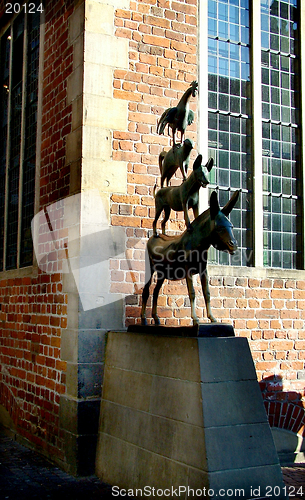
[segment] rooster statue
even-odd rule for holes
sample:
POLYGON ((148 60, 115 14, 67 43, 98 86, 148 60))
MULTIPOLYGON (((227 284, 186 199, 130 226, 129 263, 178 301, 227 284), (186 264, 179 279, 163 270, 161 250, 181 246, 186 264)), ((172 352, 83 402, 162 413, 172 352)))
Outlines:
POLYGON ((165 110, 157 124, 157 133, 160 135, 164 134, 165 127, 168 125, 168 134, 170 127, 172 129, 173 139, 173 146, 177 145, 176 144, 175 139, 176 131, 180 131, 181 137, 180 141, 182 144, 184 137, 185 131, 187 126, 192 124, 194 119, 194 115, 193 111, 189 109, 189 100, 191 96, 195 97, 197 92, 198 86, 198 81, 193 81, 190 86, 183 95, 179 102, 177 106, 172 108, 165 110))

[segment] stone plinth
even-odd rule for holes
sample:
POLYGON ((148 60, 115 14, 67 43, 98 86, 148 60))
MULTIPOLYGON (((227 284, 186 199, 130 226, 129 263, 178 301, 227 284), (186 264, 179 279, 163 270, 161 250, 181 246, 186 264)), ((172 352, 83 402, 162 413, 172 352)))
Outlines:
POLYGON ((275 491, 269 498, 286 498, 279 462, 266 416, 250 350, 246 339, 233 337, 222 338, 200 337, 196 338, 120 332, 109 332, 106 350, 105 370, 96 466, 96 473, 104 481, 114 486, 135 491, 149 487, 163 490, 165 498, 176 498, 175 488, 180 494, 179 498, 208 498, 208 489, 212 498, 258 498, 275 491), (199 495, 199 490, 205 489, 206 495, 199 495), (228 494, 220 495, 227 490, 228 494))

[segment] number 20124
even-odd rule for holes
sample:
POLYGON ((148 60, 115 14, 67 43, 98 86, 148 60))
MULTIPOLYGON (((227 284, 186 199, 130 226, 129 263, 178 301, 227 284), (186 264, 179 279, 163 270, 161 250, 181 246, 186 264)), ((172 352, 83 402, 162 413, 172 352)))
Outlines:
POLYGON ((27 4, 26 3, 22 4, 17 3, 11 4, 13 3, 6 3, 5 9, 5 13, 10 14, 16 13, 14 14, 16 14, 20 12, 23 7, 26 13, 44 12, 43 11, 43 5, 42 3, 40 4, 36 7, 35 3, 31 3, 27 4))

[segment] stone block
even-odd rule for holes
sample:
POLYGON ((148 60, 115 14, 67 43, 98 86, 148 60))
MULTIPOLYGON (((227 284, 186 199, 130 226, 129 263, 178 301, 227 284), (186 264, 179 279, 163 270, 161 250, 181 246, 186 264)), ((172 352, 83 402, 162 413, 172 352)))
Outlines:
POLYGON ((162 376, 200 382, 200 376, 198 358, 197 339, 161 337, 150 335, 146 336, 121 332, 119 335, 110 332, 108 339, 109 350, 108 348, 107 362, 110 366, 162 376))
POLYGON ((80 363, 100 363, 104 361, 105 339, 105 330, 80 330, 78 333, 78 359, 80 363))
POLYGON ((73 70, 74 70, 79 66, 83 66, 84 60, 84 38, 82 35, 80 36, 74 40, 73 45, 73 70))
POLYGON ((166 418, 158 417, 145 412, 126 407, 112 403, 103 400, 101 408, 102 421, 101 422, 101 432, 112 436, 168 458, 202 470, 206 469, 206 460, 204 446, 204 433, 202 427, 186 424, 166 418))
POLYGON ((66 162, 69 163, 76 161, 81 158, 82 152, 82 130, 79 128, 67 135, 66 140, 66 162))
POLYGON ((200 361, 201 382, 222 382, 242 380, 257 380, 255 369, 250 350, 249 351, 247 339, 243 338, 229 337, 231 338, 200 338, 198 341, 200 361))
POLYGON ((67 329, 62 331, 61 342, 61 360, 76 363, 78 359, 78 330, 71 329, 67 329))
POLYGON ((72 102, 72 131, 74 131, 77 129, 82 126, 83 120, 83 95, 76 97, 72 102))
POLYGON ((287 500, 285 493, 281 470, 278 465, 266 465, 261 467, 247 468, 243 468, 235 470, 228 470, 209 473, 210 487, 215 493, 211 500, 219 499, 219 492, 224 489, 224 484, 226 490, 231 495, 227 497, 236 500, 241 498, 250 499, 256 498, 259 499, 265 498, 287 500))
POLYGON ((69 397, 63 394, 60 399, 60 415, 59 415, 61 427, 70 433, 74 434, 78 434, 78 421, 77 417, 78 409, 78 404, 76 399, 69 397))
POLYGON ((85 311, 80 307, 78 321, 79 319, 79 329, 95 329, 110 330, 113 324, 116 324, 116 329, 122 329, 123 327, 122 321, 123 317, 123 299, 121 298, 113 302, 106 305, 85 311))
POLYGON ((113 68, 106 66, 100 66, 102 65, 86 62, 84 73, 84 93, 87 94, 97 95, 101 97, 105 97, 112 98, 113 94, 113 68))
POLYGON ((103 375, 104 363, 78 363, 78 388, 77 397, 81 398, 96 397, 101 396, 101 394, 103 375))
POLYGON ((103 386, 103 399, 114 403, 133 408, 143 411, 148 412, 150 408, 151 388, 153 376, 148 374, 124 370, 106 365, 105 370, 105 382, 103 386))
POLYGON ((75 68, 75 70, 68 76, 67 83, 67 103, 70 104, 77 98, 82 95, 83 91, 83 67, 84 66, 80 65, 75 68))
MULTIPOLYGON (((89 126, 89 122, 88 117, 85 119, 86 125, 83 130, 83 157, 89 158, 110 159, 112 151, 111 146, 111 135, 110 131, 105 129, 99 128, 96 121, 89 126)), ((99 116, 99 112, 96 109, 97 117, 99 116)), ((102 109, 100 112, 102 113, 102 109)))
POLYGON ((69 44, 71 45, 84 31, 84 24, 85 14, 84 3, 82 3, 72 14, 69 18, 68 24, 69 28, 68 34, 69 40, 69 44))
POLYGON ((274 445, 269 425, 260 423, 262 424, 254 424, 205 428, 205 437, 206 447, 209 463, 209 472, 216 471, 258 467, 265 465, 279 465, 278 459, 274 445))
POLYGON ((70 168, 70 178, 69 193, 70 195, 77 194, 81 191, 81 160, 79 159, 71 163, 70 168))
POLYGON ((111 193, 116 192, 125 194, 127 190, 127 162, 114 161, 110 160, 104 162, 102 159, 88 158, 84 158, 82 172, 83 177, 82 180, 83 188, 88 189, 97 188, 102 192, 111 193))
POLYGON ((66 395, 72 397, 78 397, 78 367, 77 363, 75 363, 67 362, 66 377, 66 395))
MULTIPOLYGON (((69 298, 67 306, 67 328, 70 329, 77 329, 79 325, 78 324, 79 299, 79 295, 77 291, 75 292, 69 292, 69 298)), ((72 273, 70 274, 64 274, 63 276, 63 280, 65 286, 65 278, 69 279, 74 280, 72 273)))
POLYGON ((105 5, 111 5, 115 7, 116 8, 124 9, 128 9, 130 6, 129 1, 127 0, 94 0, 97 4, 98 3, 105 5))
MULTIPOLYGON (((127 130, 127 116, 128 112, 127 101, 91 94, 84 94, 84 125, 89 127, 95 127, 107 130, 112 129, 123 130, 127 130)), ((89 133, 88 137, 84 136, 84 140, 89 141, 91 137, 91 134, 95 134, 101 138, 105 137, 105 132, 100 130, 92 131, 89 128, 89 133)), ((89 157, 102 157, 95 151, 91 152, 88 146, 86 149, 86 143, 84 143, 84 149, 89 157)), ((111 137, 108 138, 111 144, 111 137)))
POLYGON ((261 391, 256 381, 252 380, 250 381, 238 381, 211 383, 204 383, 201 385, 202 389, 202 399, 205 427, 257 423, 267 423, 267 417, 262 401, 261 391), (252 405, 245 404, 249 397, 252 401, 252 405))
POLYGON ((174 462, 162 456, 135 446, 122 440, 102 434, 98 446, 99 451, 97 457, 96 470, 99 477, 102 477, 104 482, 114 485, 118 485, 122 488, 131 488, 132 484, 134 488, 142 488, 156 485, 160 488, 164 489, 188 484, 188 467, 182 464, 174 462), (107 463, 102 459, 107 457, 107 463), (147 474, 142 474, 144 469, 147 474))
POLYGON ((202 426, 203 421, 202 406, 197 404, 201 397, 200 384, 183 380, 154 376, 150 392, 151 396, 150 401, 150 412, 155 415, 166 417, 174 420, 178 420, 189 424, 202 426))
POLYGON ((113 34, 114 14, 114 8, 112 5, 99 3, 95 1, 87 1, 85 10, 86 22, 85 26, 86 32, 90 32, 111 35, 113 34))
POLYGON ((114 36, 94 33, 86 32, 85 43, 85 63, 89 62, 121 69, 128 69, 128 56, 129 40, 121 38, 115 38, 114 36))
POLYGON ((126 237, 124 229, 120 227, 113 227, 107 226, 105 220, 104 225, 82 224, 82 237, 80 241, 81 251, 80 266, 83 267, 97 263, 119 255, 125 254, 126 244, 126 237))

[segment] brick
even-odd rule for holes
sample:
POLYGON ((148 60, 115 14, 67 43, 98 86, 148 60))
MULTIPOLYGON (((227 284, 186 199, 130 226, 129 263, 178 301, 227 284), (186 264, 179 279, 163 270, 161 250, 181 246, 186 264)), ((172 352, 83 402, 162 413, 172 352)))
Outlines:
POLYGON ((284 281, 279 279, 275 279, 273 283, 273 287, 276 288, 283 288, 284 284, 284 281))
POLYGON ((113 94, 115 98, 120 99, 137 102, 140 102, 142 98, 140 94, 133 92, 116 89, 114 89, 113 94))
POLYGON ((279 351, 279 350, 283 351, 287 351, 293 348, 294 343, 293 341, 283 340, 274 340, 270 342, 270 348, 279 351))
POLYGON ((275 361, 265 361, 261 362, 257 362, 256 365, 256 369, 258 370, 265 371, 274 369, 277 365, 277 362, 275 361))
POLYGON ((294 346, 296 350, 304 350, 305 348, 305 341, 298 340, 294 342, 296 343, 295 344, 294 346))
POLYGON ((271 298, 287 299, 291 299, 292 297, 292 291, 283 289, 276 290, 272 289, 270 293, 271 298))
POLYGON ((111 221, 112 225, 116 226, 141 227, 141 220, 139 217, 129 216, 112 216, 111 221))
POLYGON ((131 17, 131 12, 126 10, 118 9, 115 12, 115 16, 118 17, 120 17, 126 19, 130 19, 131 17))
POLYGON ((130 39, 132 38, 132 32, 128 29, 121 28, 117 28, 115 32, 115 35, 118 37, 130 39))
POLYGON ((165 38, 151 35, 145 34, 144 34, 142 39, 145 44, 158 46, 159 47, 169 48, 170 46, 170 41, 165 38))
POLYGON ((170 21, 167 19, 163 17, 153 16, 144 16, 144 23, 152 26, 156 26, 164 28, 169 28, 170 26, 170 21))
POLYGON ((248 282, 248 286, 251 288, 256 288, 260 286, 260 280, 258 279, 249 278, 248 282))

